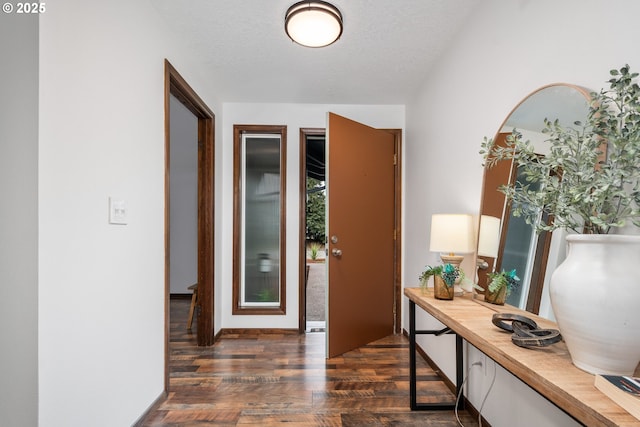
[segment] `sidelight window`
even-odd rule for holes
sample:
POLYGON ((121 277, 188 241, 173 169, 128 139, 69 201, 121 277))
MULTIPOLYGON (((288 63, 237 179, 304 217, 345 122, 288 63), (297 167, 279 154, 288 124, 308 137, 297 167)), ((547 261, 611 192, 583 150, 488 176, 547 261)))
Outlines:
POLYGON ((247 126, 235 125, 234 130, 234 298, 234 314, 285 314, 285 241, 284 237, 285 213, 285 168, 286 126, 247 126))

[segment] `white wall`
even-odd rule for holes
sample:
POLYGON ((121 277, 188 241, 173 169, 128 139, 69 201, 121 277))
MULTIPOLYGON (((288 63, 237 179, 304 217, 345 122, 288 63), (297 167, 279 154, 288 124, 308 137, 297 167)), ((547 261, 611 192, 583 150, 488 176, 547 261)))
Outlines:
POLYGON ((2 14, 0 16, 0 88, 0 340, 2 349, 0 353, 0 421, 4 426, 37 426, 38 399, 37 395, 38 373, 37 355, 38 345, 37 245, 38 229, 37 197, 38 191, 37 153, 38 145, 38 16, 2 14))
MULTIPOLYGON (((572 83, 594 89, 605 88, 609 70, 629 63, 634 71, 640 71, 640 52, 637 48, 640 31, 636 18, 640 12, 640 3, 632 0, 566 0, 561 2, 550 0, 488 0, 481 3, 453 44, 426 77, 425 83, 414 100, 407 105, 407 125, 405 163, 404 284, 413 283, 426 263, 436 261, 436 254, 429 253, 425 243, 428 239, 430 214, 444 211, 478 213, 482 178, 481 159, 478 153, 482 137, 493 135, 512 108, 529 93, 546 84, 558 82, 572 83)), ((575 425, 574 421, 499 368, 497 382, 488 398, 484 412, 493 426, 575 425), (507 409, 504 400, 507 396, 515 402, 513 409, 507 409), (541 422, 541 413, 549 418, 541 422)), ((456 372, 452 368, 453 349, 425 337, 421 342, 450 378, 456 372)), ((472 377, 469 396, 474 406, 479 407, 491 377, 472 377)), ((408 303, 404 300, 404 324, 408 325, 408 303)), ((425 314, 417 321, 424 323, 430 322, 425 314)))
POLYGON ((224 103, 222 167, 218 175, 224 181, 223 198, 218 210, 223 222, 220 238, 222 255, 221 322, 225 328, 288 328, 297 329, 298 323, 299 219, 299 128, 326 128, 326 120, 327 112, 333 112, 376 128, 404 128, 404 106, 389 105, 385 106, 298 104, 262 104, 224 103), (233 316, 231 312, 232 306, 233 190, 233 124, 287 125, 287 154, 286 247, 287 251, 286 268, 286 316, 233 316))
POLYGON ((170 99, 170 241, 170 293, 187 294, 192 292, 187 288, 197 282, 197 216, 198 202, 197 198, 198 170, 198 118, 171 94, 170 99))
POLYGON ((149 2, 111 1, 102 3, 67 0, 54 2, 40 18, 39 193, 39 416, 41 426, 130 426, 148 407, 164 389, 164 149, 164 58, 168 58, 214 112, 222 110, 203 66, 197 62, 197 55, 181 44, 179 36, 172 35, 149 2), (114 195, 127 201, 128 225, 108 225, 108 198, 114 195))

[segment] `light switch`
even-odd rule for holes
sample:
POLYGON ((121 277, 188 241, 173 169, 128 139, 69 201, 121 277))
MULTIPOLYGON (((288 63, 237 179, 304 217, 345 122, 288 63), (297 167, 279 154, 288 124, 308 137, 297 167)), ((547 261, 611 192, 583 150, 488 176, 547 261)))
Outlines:
POLYGON ((127 210, 125 201, 122 199, 113 198, 109 198, 109 224, 120 224, 124 225, 127 224, 127 210))

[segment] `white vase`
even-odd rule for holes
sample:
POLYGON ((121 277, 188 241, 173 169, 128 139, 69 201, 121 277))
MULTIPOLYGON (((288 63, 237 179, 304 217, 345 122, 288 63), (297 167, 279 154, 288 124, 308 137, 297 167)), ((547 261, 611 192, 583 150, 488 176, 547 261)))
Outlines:
POLYGON ((553 273, 549 288, 552 307, 561 333, 566 343, 574 365, 583 370, 595 374, 632 375, 640 360, 640 236, 614 235, 569 235, 567 239, 567 258, 553 273))

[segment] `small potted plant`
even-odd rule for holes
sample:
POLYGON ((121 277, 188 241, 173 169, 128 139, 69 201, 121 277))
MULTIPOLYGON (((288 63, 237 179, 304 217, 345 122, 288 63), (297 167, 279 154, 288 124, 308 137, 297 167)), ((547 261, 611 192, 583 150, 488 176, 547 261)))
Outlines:
POLYGON ((451 300, 454 296, 454 284, 459 277, 461 277, 461 271, 451 264, 444 264, 446 265, 426 266, 426 267, 419 277, 422 290, 425 292, 429 278, 433 276, 434 278, 434 297, 437 299, 451 300))
POLYGON ((323 247, 324 246, 317 242, 312 242, 309 246, 309 255, 312 261, 319 261, 319 255, 320 251, 323 247))
POLYGON ((519 278, 516 274, 516 270, 514 269, 508 272, 505 271, 488 273, 488 277, 490 281, 487 294, 485 299, 488 302, 499 305, 504 305, 507 298, 514 289, 518 286, 519 278))

